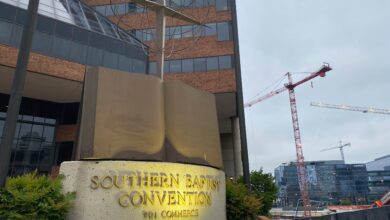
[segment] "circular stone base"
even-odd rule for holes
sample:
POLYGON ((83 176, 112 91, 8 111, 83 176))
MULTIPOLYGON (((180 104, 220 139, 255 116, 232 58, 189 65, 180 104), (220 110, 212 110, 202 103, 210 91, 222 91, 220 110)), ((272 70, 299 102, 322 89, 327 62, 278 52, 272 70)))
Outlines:
POLYGON ((112 161, 73 161, 61 163, 60 173, 64 175, 64 192, 76 191, 76 198, 69 213, 69 219, 74 220, 109 219, 129 219, 133 220, 142 219, 176 219, 201 220, 205 219, 226 220, 225 202, 225 175, 223 171, 205 166, 158 162, 112 161))

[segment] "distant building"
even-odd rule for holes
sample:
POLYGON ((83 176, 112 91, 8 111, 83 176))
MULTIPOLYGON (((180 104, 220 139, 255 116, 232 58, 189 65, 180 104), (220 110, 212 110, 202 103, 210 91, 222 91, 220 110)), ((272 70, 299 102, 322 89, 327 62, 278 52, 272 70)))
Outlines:
MULTIPOLYGON (((320 201, 325 203, 338 204, 342 201, 350 201, 354 204, 363 204, 367 203, 368 189, 368 178, 365 164, 344 164, 344 162, 340 160, 341 161, 318 161, 306 162, 306 167, 310 201, 311 200, 320 201)), ((300 192, 299 188, 296 163, 291 161, 290 163, 281 165, 275 169, 275 176, 276 182, 279 188, 278 202, 280 206, 296 206, 298 199, 300 199, 300 192)))
POLYGON ((390 170, 390 154, 379 158, 374 159, 374 160, 367 163, 366 162, 367 171, 371 171, 386 170, 390 170))
POLYGON ((369 202, 373 202, 380 199, 383 195, 389 191, 390 191, 390 155, 388 155, 378 158, 377 158, 372 161, 367 163, 366 166, 368 171, 368 175, 369 197, 369 202))

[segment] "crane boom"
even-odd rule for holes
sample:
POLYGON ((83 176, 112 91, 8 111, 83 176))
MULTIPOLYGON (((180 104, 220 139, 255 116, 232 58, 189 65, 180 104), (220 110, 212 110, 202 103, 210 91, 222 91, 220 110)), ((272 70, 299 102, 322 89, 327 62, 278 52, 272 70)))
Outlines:
POLYGON ((340 150, 341 158, 345 163, 345 158, 343 148, 349 146, 351 146, 351 143, 342 144, 342 142, 340 139, 340 145, 335 147, 327 148, 320 151, 322 152, 330 150, 337 149, 339 149, 340 150))
POLYGON ((343 110, 356 111, 366 113, 388 114, 390 115, 390 109, 384 109, 369 107, 360 107, 343 105, 339 105, 327 104, 320 102, 311 102, 311 106, 326 108, 337 109, 343 110))
POLYGON ((307 176, 302 147, 301 137, 300 133, 297 108, 296 99, 294 88, 318 76, 324 77, 327 71, 332 70, 327 63, 321 67, 318 71, 312 73, 308 76, 297 82, 293 83, 292 78, 290 73, 287 73, 288 79, 288 83, 282 87, 249 102, 244 105, 246 107, 250 107, 260 102, 272 97, 285 91, 289 89, 289 95, 291 112, 294 132, 295 145, 296 149, 297 165, 297 171, 300 190, 303 203, 304 211, 304 216, 311 216, 311 207, 309 197, 307 181, 307 176))

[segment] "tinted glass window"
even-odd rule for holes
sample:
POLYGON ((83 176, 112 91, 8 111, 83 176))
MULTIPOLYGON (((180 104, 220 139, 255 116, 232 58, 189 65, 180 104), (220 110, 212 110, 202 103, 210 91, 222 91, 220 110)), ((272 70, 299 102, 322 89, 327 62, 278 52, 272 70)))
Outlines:
POLYGON ((101 66, 102 58, 102 51, 99 49, 93 47, 89 47, 88 49, 87 56, 87 64, 93 66, 101 66))
POLYGON ((209 23, 211 24, 207 24, 205 28, 205 35, 208 36, 212 36, 216 35, 217 32, 216 23, 209 23))
POLYGON ((78 28, 74 28, 73 31, 74 32, 73 36, 73 40, 87 44, 88 44, 88 42, 89 32, 85 30, 78 28))
POLYGON ((169 64, 170 66, 170 61, 164 61, 164 73, 166 73, 170 72, 170 71, 169 64))
POLYGON ((106 12, 106 6, 99 6, 95 7, 95 10, 104 15, 106 15, 105 10, 106 12))
POLYGON ((27 12, 24 10, 19 10, 17 11, 16 22, 17 24, 21 24, 23 25, 25 23, 27 15, 27 12))
POLYGON ((119 55, 118 64, 118 68, 121 70, 127 71, 131 71, 132 59, 128 57, 121 55, 119 55))
POLYGON ((185 72, 193 72, 194 70, 193 64, 194 65, 193 59, 184 59, 186 60, 182 60, 182 71, 185 72))
POLYGON ((198 59, 194 59, 194 70, 197 72, 202 72, 206 71, 206 59, 204 58, 196 58, 198 59))
POLYGON ((0 42, 6 44, 8 44, 9 43, 12 30, 12 24, 7 22, 4 22, 0 20, 0 42))
POLYGON ((66 39, 70 39, 72 38, 72 34, 73 30, 72 26, 69 25, 61 22, 57 22, 56 24, 55 35, 66 39))
POLYGON ((53 42, 52 53, 56 56, 63 58, 68 59, 69 55, 70 47, 70 41, 57 37, 53 37, 53 42))
POLYGON ((171 38, 176 39, 182 38, 181 37, 181 32, 182 34, 181 27, 179 26, 175 27, 171 27, 170 30, 170 34, 171 38))
POLYGON ((229 0, 216 0, 216 7, 217 11, 226 10, 230 9, 229 8, 229 0))
POLYGON ((192 26, 182 26, 182 37, 192 37, 192 30, 193 30, 192 26))
POLYGON ((32 50, 44 53, 46 53, 46 54, 50 52, 51 46, 52 37, 50 35, 43 33, 35 31, 33 38, 32 50))
POLYGON ((11 42, 10 40, 11 45, 13 45, 17 47, 21 46, 20 45, 21 38, 22 32, 22 27, 17 25, 14 25, 13 28, 11 36, 11 42))
POLYGON ((219 59, 219 68, 222 69, 228 69, 232 68, 232 57, 230 56, 220 56, 219 59))
POLYGON ((8 5, 6 4, 1 4, 0 11, 0 18, 2 18, 9 21, 13 21, 15 17, 16 13, 16 8, 8 5))
POLYGON ((219 41, 231 40, 230 39, 230 31, 229 24, 226 22, 221 22, 223 23, 218 23, 217 26, 218 37, 217 37, 219 41))
POLYGON ((118 59, 118 55, 117 54, 106 51, 104 53, 103 64, 106 68, 107 67, 115 69, 117 68, 118 59))
POLYGON ((76 42, 70 42, 69 45, 70 52, 69 53, 69 59, 70 59, 77 62, 81 63, 85 63, 86 60, 87 46, 76 42))
POLYGON ((133 72, 140 73, 145 73, 146 65, 145 67, 145 62, 140 60, 134 59, 133 62, 133 72))
POLYGON ((208 71, 213 70, 217 70, 218 68, 218 57, 211 57, 207 58, 207 69, 208 71))
POLYGON ((157 72, 157 63, 155 62, 150 62, 149 65, 149 73, 152 74, 156 74, 157 72))
POLYGON ((170 61, 170 72, 173 73, 177 73, 182 71, 181 68, 181 60, 174 60, 170 61))
POLYGON ((52 34, 54 29, 54 22, 53 20, 43 16, 38 16, 36 29, 41 32, 46 32, 44 33, 52 34))
POLYGON ((193 36, 204 36, 205 34, 205 28, 204 26, 194 25, 193 28, 193 36))

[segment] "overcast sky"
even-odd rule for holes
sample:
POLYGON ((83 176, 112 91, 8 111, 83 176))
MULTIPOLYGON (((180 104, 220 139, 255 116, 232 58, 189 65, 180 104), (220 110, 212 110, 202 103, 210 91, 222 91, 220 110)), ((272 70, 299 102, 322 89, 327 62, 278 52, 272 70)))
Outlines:
MULTIPOLYGON (((369 1, 363 0, 237 0, 241 60, 245 103, 264 89, 270 86, 287 72, 305 72, 318 70, 323 62, 329 62, 333 70, 324 78, 317 77, 312 83, 303 84, 295 89, 296 93, 302 141, 305 160, 329 160, 340 159, 339 149, 323 152, 319 152, 325 148, 337 146, 340 139, 344 142, 349 142, 353 145, 344 150, 347 163, 364 163, 385 155, 390 154, 390 115, 371 114, 314 107, 309 106, 311 101, 322 101, 326 103, 385 108, 390 108, 390 0, 369 1)), ((250 170, 262 168, 268 172, 273 172, 274 168, 284 162, 296 160, 288 92, 284 92, 245 110, 250 163, 250 170)), ((294 81, 306 76, 304 74, 295 74, 294 81)))

